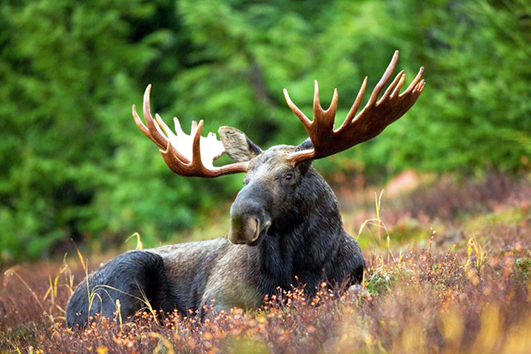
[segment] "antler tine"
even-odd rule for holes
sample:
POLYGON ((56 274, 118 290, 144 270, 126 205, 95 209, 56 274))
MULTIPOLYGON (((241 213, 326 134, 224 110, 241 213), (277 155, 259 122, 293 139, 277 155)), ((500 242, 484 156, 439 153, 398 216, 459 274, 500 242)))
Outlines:
POLYGON ((375 87, 369 99, 369 101, 366 107, 374 105, 380 93, 389 80, 396 66, 398 59, 399 51, 397 50, 394 54, 391 61, 379 82, 378 83, 375 87))
POLYGON ((353 104, 350 109, 344 122, 340 129, 344 126, 350 123, 355 117, 360 105, 365 92, 367 86, 368 78, 366 75, 357 96, 353 104))
POLYGON ((313 103, 314 119, 317 114, 323 111, 322 107, 320 103, 318 80, 314 80, 314 96, 313 103))
POLYGON ((194 135, 197 130, 197 126, 198 126, 197 122, 194 120, 192 120, 191 125, 191 133, 189 134, 194 135))
POLYGON ((403 93, 398 96, 401 97, 402 97, 410 93, 413 89, 413 88, 417 86, 417 85, 420 81, 423 75, 424 71, 424 67, 421 67, 415 78, 411 83, 409 87, 403 93))
MULTIPOLYGON (((172 138, 177 138, 176 133, 175 135, 162 119, 159 114, 156 114, 155 117, 157 125, 161 128, 164 133, 168 138, 170 148, 174 146, 170 143, 172 138)), ((189 159, 179 152, 177 148, 173 147, 173 154, 180 160, 187 163, 189 162, 189 159)), ((179 124, 177 118, 175 118, 174 122, 178 122, 175 124, 179 124)))
POLYGON ((173 118, 174 122, 174 125, 177 137, 178 136, 184 134, 185 134, 183 130, 182 129, 179 119, 176 117, 173 118))
POLYGON ((400 81, 399 81, 397 86, 396 87, 390 95, 389 97, 393 98, 394 97, 399 93, 402 87, 405 82, 406 74, 405 76, 405 73, 401 75, 400 81))
POLYGON ((160 146, 152 136, 148 129, 144 124, 138 114, 136 110, 136 106, 134 103, 132 106, 132 114, 134 118, 134 120, 138 128, 151 140, 157 144, 161 148, 165 148, 162 146, 160 146))
POLYGON ((400 82, 404 83, 405 75, 403 70, 399 72, 395 78, 388 87, 384 94, 383 95, 380 99, 377 104, 379 104, 385 100, 390 96, 391 92, 394 92, 395 88, 398 87, 398 86, 400 82))
POLYGON ((143 105, 143 109, 144 117, 146 121, 147 127, 148 128, 153 141, 160 147, 164 149, 168 144, 168 139, 164 136, 155 122, 152 116, 150 106, 150 98, 151 84, 147 86, 144 96, 143 105))
POLYGON ((195 124, 195 133, 193 139, 193 152, 192 163, 195 167, 199 169, 203 169, 203 165, 201 155, 200 143, 200 139, 203 127, 204 121, 202 120, 201 119, 198 125, 194 120, 192 126, 194 127, 195 124))
POLYGON ((313 106, 314 112, 314 118, 313 125, 315 125, 315 130, 318 132, 324 129, 328 130, 333 128, 333 126, 337 109, 338 98, 338 94, 337 89, 335 89, 331 103, 327 110, 323 110, 323 109, 320 103, 319 94, 319 87, 316 79, 314 82, 314 102, 313 106))
POLYGON ((172 136, 170 135, 175 135, 162 119, 158 113, 156 113, 155 116, 155 121, 157 125, 158 126, 159 126, 163 133, 168 137, 172 136))
POLYGON ((307 130, 310 127, 312 123, 305 115, 292 101, 288 93, 287 89, 284 88, 283 91, 285 99, 289 107, 296 115, 302 123, 307 130))
POLYGON ((310 121, 306 116, 292 101, 286 89, 283 90, 285 98, 289 107, 297 116, 302 123, 311 139, 314 146, 319 145, 319 136, 323 134, 321 133, 324 130, 332 130, 337 110, 338 96, 338 92, 335 88, 331 104, 327 110, 324 111, 320 103, 318 80, 314 80, 314 98, 313 102, 314 120, 310 121))

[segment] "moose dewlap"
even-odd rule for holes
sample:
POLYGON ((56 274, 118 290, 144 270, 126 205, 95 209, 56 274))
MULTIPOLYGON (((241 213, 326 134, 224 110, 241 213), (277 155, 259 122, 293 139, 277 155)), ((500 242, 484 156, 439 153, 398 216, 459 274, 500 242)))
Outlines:
POLYGON ((191 135, 185 134, 175 118, 176 133, 172 132, 158 114, 153 119, 150 107, 150 85, 145 91, 143 109, 146 125, 142 122, 133 104, 133 117, 140 130, 160 148, 163 159, 172 171, 183 176, 213 177, 241 172, 245 173, 245 186, 238 194, 230 210, 231 225, 227 238, 165 246, 147 250, 126 252, 109 261, 79 284, 67 305, 67 321, 69 325, 86 325, 97 313, 113 317, 118 299, 122 317, 131 316, 148 302, 153 309, 165 311, 195 312, 214 301, 214 311, 228 310, 233 307, 258 308, 266 295, 273 293, 277 288, 290 289, 292 284, 304 284, 307 295, 312 296, 323 279, 332 287, 345 287, 362 280, 364 260, 358 244, 343 228, 336 197, 327 183, 311 165, 313 160, 330 156, 376 136, 411 108, 424 89, 423 67, 405 92, 400 93, 406 75, 401 71, 379 99, 380 94, 390 79, 398 59, 397 50, 383 76, 374 89, 365 107, 357 114, 367 83, 365 79, 354 103, 341 126, 333 130, 338 98, 336 89, 329 109, 325 110, 320 106, 318 85, 315 81, 314 116, 311 121, 291 100, 285 89, 284 94, 288 104, 306 129, 309 139, 297 146, 279 145, 263 151, 242 132, 234 128, 224 127, 219 128, 220 142, 212 132, 205 138, 201 136, 204 121, 193 122, 191 135), (235 162, 216 168, 212 162, 225 153, 235 162))

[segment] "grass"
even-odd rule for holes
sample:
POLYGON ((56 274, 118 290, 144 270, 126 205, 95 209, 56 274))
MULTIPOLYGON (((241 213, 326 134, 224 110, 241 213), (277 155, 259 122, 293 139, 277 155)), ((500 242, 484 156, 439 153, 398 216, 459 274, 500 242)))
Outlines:
MULTIPOLYGON (((363 283, 348 290, 340 296, 323 288, 314 299, 305 299, 300 288, 273 294, 260 310, 247 312, 235 308, 229 314, 209 315, 203 324, 194 316, 167 314, 160 320, 150 311, 138 312, 131 323, 119 318, 99 318, 99 323, 83 330, 71 330, 64 325, 64 307, 74 285, 84 277, 88 268, 96 268, 101 258, 90 267, 84 259, 72 257, 58 263, 42 263, 12 268, 5 274, 0 292, 0 352, 42 353, 181 353, 209 353, 226 352, 259 353, 281 352, 292 353, 357 352, 366 353, 527 353, 531 350, 531 185, 526 178, 515 180, 500 175, 477 181, 439 181, 390 200, 377 193, 376 205, 361 201, 358 205, 370 205, 355 212, 347 210, 344 216, 347 225, 353 225, 364 216, 352 233, 359 238, 368 265, 363 283), (424 199, 416 204, 420 195, 424 199), (426 206, 424 211, 418 204, 426 206)), ((137 247, 141 247, 141 240, 137 237, 137 247)))

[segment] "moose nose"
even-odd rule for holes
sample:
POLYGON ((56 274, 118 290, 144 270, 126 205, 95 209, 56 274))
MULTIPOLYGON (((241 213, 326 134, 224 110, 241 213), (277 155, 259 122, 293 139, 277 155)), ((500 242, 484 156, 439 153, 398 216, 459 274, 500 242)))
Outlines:
POLYGON ((260 242, 261 236, 264 236, 271 223, 269 215, 265 207, 269 202, 266 186, 259 181, 255 181, 248 184, 239 192, 230 210, 231 220, 230 228, 228 236, 229 241, 236 244, 245 244, 255 246, 260 242))
POLYGON ((231 218, 231 223, 228 236, 229 241, 235 244, 249 244, 255 242, 259 238, 260 234, 260 221, 253 216, 236 216, 231 218))

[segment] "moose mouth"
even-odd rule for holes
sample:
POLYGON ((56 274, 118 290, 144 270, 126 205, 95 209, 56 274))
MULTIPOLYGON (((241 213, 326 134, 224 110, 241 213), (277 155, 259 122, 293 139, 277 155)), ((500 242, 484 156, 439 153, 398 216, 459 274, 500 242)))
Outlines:
POLYGON ((270 219, 262 223, 258 218, 252 217, 248 217, 243 219, 239 218, 234 218, 231 220, 231 224, 228 236, 229 241, 234 244, 245 244, 251 246, 258 246, 264 238, 271 224, 270 219))

